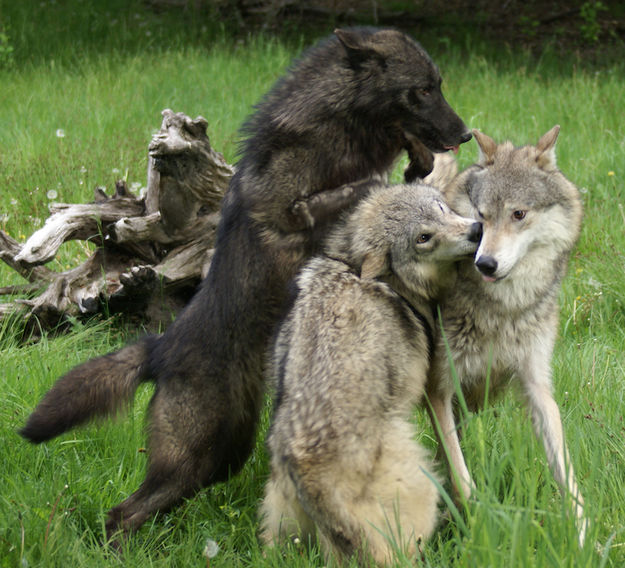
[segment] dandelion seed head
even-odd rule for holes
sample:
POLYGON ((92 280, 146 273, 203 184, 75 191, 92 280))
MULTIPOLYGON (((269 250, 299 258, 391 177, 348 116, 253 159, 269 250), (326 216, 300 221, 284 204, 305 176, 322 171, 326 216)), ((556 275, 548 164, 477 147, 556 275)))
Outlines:
POLYGON ((216 557, 219 552, 220 548, 216 541, 209 538, 206 541, 204 551, 204 556, 209 559, 216 557))
POLYGON ((65 136, 66 135, 64 130, 59 128, 59 129, 56 130, 56 134, 57 138, 64 138, 65 136))
POLYGON ((57 198, 58 196, 58 194, 56 190, 52 189, 48 191, 47 190, 46 196, 49 200, 53 200, 57 198))

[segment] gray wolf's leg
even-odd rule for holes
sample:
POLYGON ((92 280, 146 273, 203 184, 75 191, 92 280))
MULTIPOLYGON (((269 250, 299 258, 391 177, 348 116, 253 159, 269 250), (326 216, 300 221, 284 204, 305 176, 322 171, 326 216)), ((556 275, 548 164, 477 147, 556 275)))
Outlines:
POLYGON ((565 444, 560 413, 552 393, 549 360, 534 356, 527 363, 521 374, 535 432, 538 438, 542 440, 550 468, 563 493, 568 490, 573 500, 573 511, 577 519, 580 547, 584 543, 588 522, 584 516, 582 496, 576 483, 573 467, 565 444))
POLYGON ((460 444, 454 417, 451 393, 428 393, 429 403, 428 409, 432 423, 435 429, 449 466, 453 489, 458 497, 468 500, 471 495, 474 485, 464 459, 460 444))

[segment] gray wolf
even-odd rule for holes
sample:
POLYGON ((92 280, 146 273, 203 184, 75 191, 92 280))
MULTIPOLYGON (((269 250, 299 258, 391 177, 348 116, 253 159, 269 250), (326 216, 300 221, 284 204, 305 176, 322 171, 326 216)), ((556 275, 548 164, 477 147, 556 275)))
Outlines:
MULTIPOLYGON (((252 450, 264 391, 265 356, 273 331, 288 304, 287 284, 305 261, 312 255, 338 215, 355 204, 387 172, 404 148, 415 158, 427 160, 427 151, 444 152, 468 140, 472 135, 441 94, 439 71, 421 46, 400 31, 365 28, 340 30, 305 53, 267 94, 245 124, 241 158, 222 203, 214 255, 208 273, 195 296, 162 336, 148 336, 121 350, 83 363, 60 378, 32 413, 20 434, 34 442, 43 442, 93 418, 114 413, 130 401, 140 383, 152 380, 157 386, 149 407, 149 461, 145 480, 136 492, 110 511, 106 525, 107 534, 136 529, 155 511, 163 511, 202 488, 239 472, 252 450)), ((411 164, 412 174, 429 172, 427 164, 411 164)))
POLYGON ((271 456, 271 475, 261 509, 263 541, 270 543, 286 538, 317 539, 326 554, 342 560, 356 554, 362 564, 371 558, 380 565, 392 560, 395 549, 414 554, 418 538, 427 538, 436 526, 438 494, 430 461, 413 438, 412 412, 424 391, 432 344, 434 322, 432 301, 455 283, 455 260, 474 254, 481 234, 481 224, 453 213, 436 190, 424 185, 384 187, 371 193, 329 238, 323 253, 310 261, 296 278, 297 297, 277 336, 273 357, 273 378, 276 389, 275 413, 268 440, 271 456))
POLYGON ((583 503, 565 444, 560 414, 552 392, 551 361, 558 323, 558 295, 572 249, 578 239, 582 217, 582 207, 578 189, 557 169, 555 149, 559 126, 554 126, 536 144, 516 148, 509 142, 498 145, 484 133, 473 131, 480 150, 480 161, 448 182, 450 169, 435 170, 428 181, 440 186, 451 208, 463 215, 473 216, 483 224, 483 236, 473 262, 466 260, 460 263, 458 283, 440 303, 443 335, 439 335, 429 375, 427 391, 433 420, 443 438, 456 492, 468 498, 473 485, 458 439, 451 400, 456 393, 450 367, 451 360, 469 407, 475 408, 511 383, 519 385, 528 405, 536 435, 542 440, 553 475, 562 489, 570 493, 580 529, 580 543, 584 538, 583 503), (444 341, 448 343, 451 358, 447 354, 444 341))

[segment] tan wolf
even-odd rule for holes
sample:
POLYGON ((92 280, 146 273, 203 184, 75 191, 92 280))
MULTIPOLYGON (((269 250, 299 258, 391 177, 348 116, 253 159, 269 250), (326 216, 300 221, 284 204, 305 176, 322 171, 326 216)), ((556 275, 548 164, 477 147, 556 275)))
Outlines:
MULTIPOLYGON (((487 135, 473 131, 480 150, 480 160, 446 184, 440 177, 449 178, 450 169, 436 167, 429 181, 442 188, 446 201, 461 215, 473 216, 483 223, 483 235, 474 262, 466 260, 460 263, 458 283, 441 302, 442 328, 462 390, 470 407, 479 406, 485 399, 488 380, 489 397, 510 383, 518 383, 527 402, 536 434, 542 440, 550 467, 558 484, 572 495, 582 543, 586 531, 582 497, 576 484, 572 464, 565 445, 560 414, 552 392, 551 361, 558 323, 558 296, 571 251, 578 239, 582 217, 582 206, 578 190, 557 168, 554 149, 560 126, 555 126, 539 139, 538 144, 515 148, 510 142, 498 145, 487 135)), ((442 434, 456 490, 469 497, 473 484, 460 447, 452 406, 455 389, 444 339, 439 333, 428 381, 428 396, 434 421, 442 434)))
POLYGON ((438 494, 430 461, 413 438, 412 411, 423 395, 433 343, 433 300, 455 281, 455 260, 474 254, 481 234, 481 224, 453 213, 437 191, 425 185, 383 187, 375 191, 331 234, 323 253, 309 262, 296 279, 297 298, 277 337, 273 357, 273 376, 276 386, 276 409, 268 441, 271 452, 271 475, 261 509, 263 539, 270 543, 286 538, 317 538, 325 554, 342 559, 357 555, 361 564, 371 559, 380 565, 390 561, 398 549, 414 555, 418 538, 427 538, 436 526, 438 494))

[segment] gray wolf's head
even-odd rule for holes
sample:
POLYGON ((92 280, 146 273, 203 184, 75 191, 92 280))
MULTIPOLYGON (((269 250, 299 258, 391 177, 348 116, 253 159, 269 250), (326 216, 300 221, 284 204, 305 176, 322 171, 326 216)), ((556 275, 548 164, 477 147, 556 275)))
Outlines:
POLYGON ((539 258, 552 259, 569 252, 576 242, 581 224, 582 208, 578 190, 556 167, 555 145, 559 130, 557 124, 539 139, 536 145, 514 147, 509 141, 498 145, 488 136, 476 130, 474 134, 480 149, 479 163, 463 173, 444 191, 449 202, 454 209, 466 215, 474 215, 483 225, 483 236, 475 258, 475 265, 486 282, 500 281, 516 270, 522 270, 523 263, 539 258), (538 255, 529 254, 540 249, 544 252, 538 255))
POLYGON ((481 225, 473 219, 460 216, 451 210, 438 190, 426 185, 393 185, 374 190, 330 237, 327 244, 327 250, 330 255, 345 259, 352 266, 360 269, 362 278, 376 278, 394 274, 407 288, 419 293, 433 296, 441 286, 447 270, 460 258, 474 256, 481 236, 481 225))

